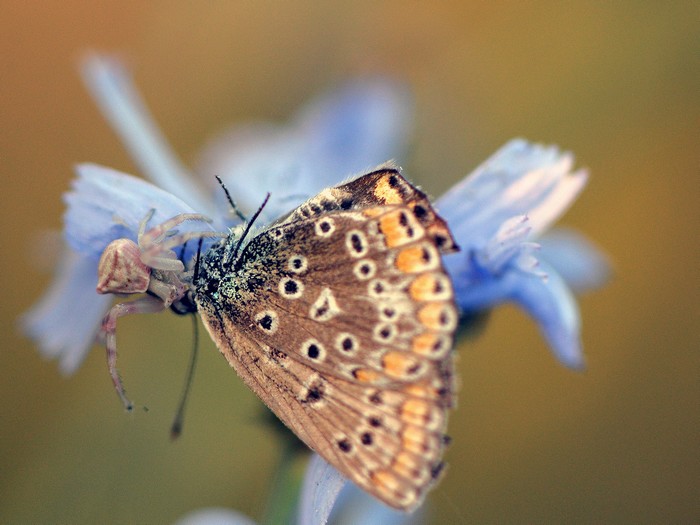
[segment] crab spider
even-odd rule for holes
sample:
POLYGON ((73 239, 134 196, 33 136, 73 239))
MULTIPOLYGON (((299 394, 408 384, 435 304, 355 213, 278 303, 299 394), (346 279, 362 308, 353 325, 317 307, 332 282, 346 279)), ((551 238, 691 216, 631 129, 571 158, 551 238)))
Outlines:
POLYGON ((208 231, 177 233, 173 228, 186 221, 212 222, 209 218, 200 214, 179 214, 146 231, 147 225, 155 212, 152 208, 140 223, 136 242, 126 238, 114 240, 105 248, 98 265, 97 293, 132 294, 143 293, 148 294, 133 301, 115 304, 102 321, 101 332, 105 339, 108 368, 114 386, 125 408, 132 411, 133 405, 126 395, 117 370, 116 322, 118 318, 129 314, 159 312, 186 298, 192 279, 192 271, 186 271, 183 262, 179 260, 173 249, 193 239, 226 236, 221 233, 208 231))

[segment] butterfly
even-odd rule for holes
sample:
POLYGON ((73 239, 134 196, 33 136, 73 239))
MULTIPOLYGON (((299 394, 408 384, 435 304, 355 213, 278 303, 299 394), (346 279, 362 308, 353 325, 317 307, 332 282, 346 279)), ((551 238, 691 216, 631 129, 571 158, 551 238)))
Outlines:
MULTIPOLYGON (((241 378, 300 440, 353 482, 389 506, 406 511, 417 509, 442 472, 448 410, 455 404, 455 388, 452 347, 458 316, 451 281, 442 264, 442 255, 459 250, 444 220, 434 211, 426 195, 411 184, 390 164, 345 183, 322 191, 246 242, 250 227, 236 229, 201 254, 192 271, 179 266, 172 249, 198 233, 164 235, 182 220, 204 220, 200 215, 175 218, 152 233, 142 222, 139 248, 125 259, 151 254, 141 266, 152 272, 148 280, 143 276, 139 290, 152 290, 146 297, 126 304, 137 311, 152 311, 170 306, 197 310, 212 340, 241 378)), ((113 275, 112 283, 124 282, 126 274, 113 271, 125 265, 116 263, 99 275, 113 275)), ((114 361, 110 368, 118 392, 123 396, 114 361)), ((103 329, 109 336, 121 311, 103 329)), ((109 293, 111 286, 102 286, 103 293, 109 293)))

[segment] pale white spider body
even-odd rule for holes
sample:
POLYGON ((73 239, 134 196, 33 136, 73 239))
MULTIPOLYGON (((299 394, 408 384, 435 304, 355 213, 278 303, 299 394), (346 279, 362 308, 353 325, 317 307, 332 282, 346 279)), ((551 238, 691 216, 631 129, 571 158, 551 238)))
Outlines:
POLYGON ((97 292, 101 294, 113 293, 120 294, 145 293, 148 289, 151 276, 151 268, 144 263, 141 258, 142 253, 138 245, 132 239, 122 238, 111 242, 101 256, 98 266, 98 277, 97 292))
MULTIPOLYGON (((146 227, 155 210, 150 210, 140 224, 136 242, 126 238, 116 239, 106 247, 99 261, 97 292, 101 294, 148 294, 132 301, 114 305, 103 320, 101 330, 105 340, 109 371, 118 394, 127 410, 131 410, 133 406, 126 396, 116 366, 117 351, 116 344, 116 322, 119 317, 135 313, 151 313, 161 311, 186 298, 192 282, 192 270, 188 270, 172 249, 190 240, 211 237, 221 237, 227 234, 209 231, 177 233, 173 228, 186 221, 211 222, 209 218, 200 214, 180 214, 146 231, 146 227)), ((179 310, 187 311, 186 307, 179 310)))

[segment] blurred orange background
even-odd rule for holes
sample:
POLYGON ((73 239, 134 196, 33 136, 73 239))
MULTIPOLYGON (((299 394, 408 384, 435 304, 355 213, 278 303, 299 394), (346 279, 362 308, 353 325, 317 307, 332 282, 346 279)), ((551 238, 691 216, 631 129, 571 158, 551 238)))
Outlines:
POLYGON ((521 136, 572 150, 592 174, 588 187, 561 223, 581 230, 609 253, 616 273, 607 287, 580 298, 588 371, 573 373, 555 362, 534 324, 513 306, 497 309, 482 335, 460 347, 461 401, 450 422, 449 472, 429 498, 433 523, 697 523, 700 519, 700 328, 698 229, 700 10, 691 2, 362 2, 24 2, 4 0, 0 22, 0 169, 2 173, 2 348, 0 356, 0 523, 167 523, 195 508, 221 504, 261 519, 279 452, 279 442, 259 420, 260 405, 205 338, 183 435, 175 444, 167 436, 190 350, 191 324, 173 315, 136 316, 119 323, 120 367, 132 398, 148 405, 150 412, 124 415, 109 380, 102 349, 96 348, 75 376, 65 379, 17 331, 16 318, 38 298, 51 279, 42 268, 56 258, 41 232, 61 228, 62 193, 69 187, 74 162, 91 161, 133 173, 137 170, 80 83, 76 60, 88 48, 119 53, 127 61, 162 130, 185 162, 191 163, 203 142, 230 124, 254 118, 284 120, 311 97, 360 74, 382 72, 407 80, 416 95, 416 128, 408 157, 399 159, 409 177, 437 197, 513 136, 521 136))

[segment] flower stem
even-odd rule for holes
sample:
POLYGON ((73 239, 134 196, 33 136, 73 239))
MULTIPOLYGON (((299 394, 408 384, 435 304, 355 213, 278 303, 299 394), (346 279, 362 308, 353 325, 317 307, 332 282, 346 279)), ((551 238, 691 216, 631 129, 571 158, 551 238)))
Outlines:
POLYGON ((265 516, 262 523, 268 525, 290 524, 296 522, 294 515, 297 505, 303 478, 304 468, 308 459, 308 454, 302 453, 298 444, 291 440, 281 440, 284 444, 280 456, 279 463, 273 478, 266 509, 265 516))

